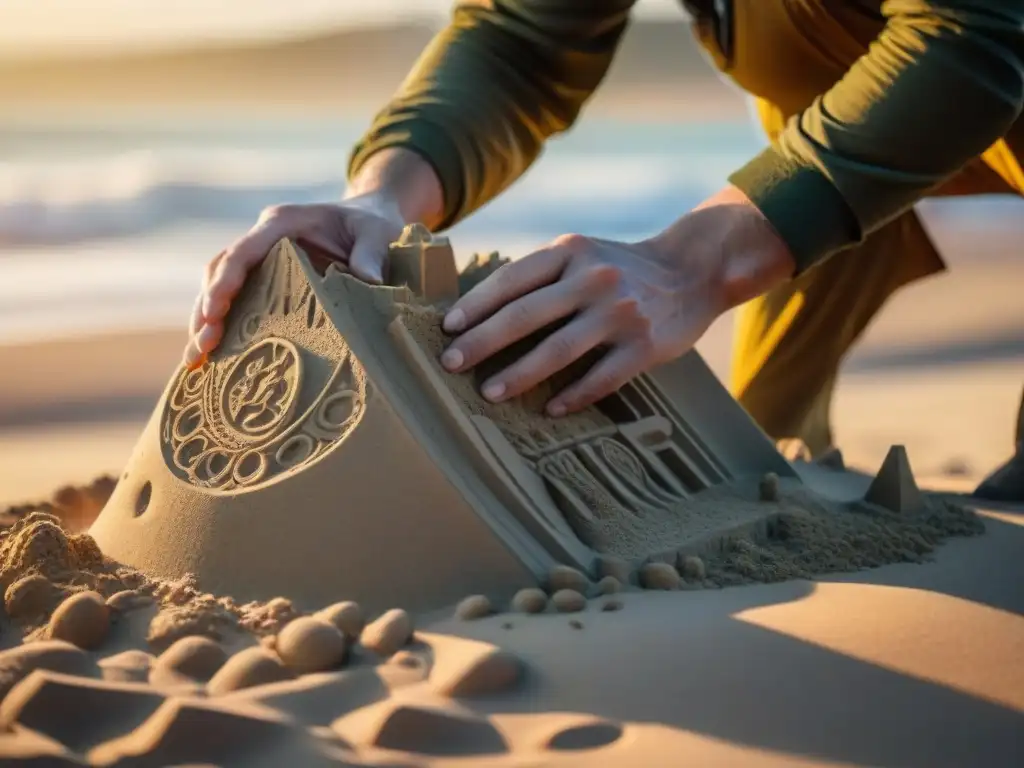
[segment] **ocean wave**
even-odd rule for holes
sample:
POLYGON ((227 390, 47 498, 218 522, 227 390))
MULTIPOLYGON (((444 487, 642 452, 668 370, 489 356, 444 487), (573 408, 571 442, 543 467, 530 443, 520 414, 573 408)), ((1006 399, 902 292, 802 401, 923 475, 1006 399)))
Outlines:
MULTIPOLYGON (((322 133, 304 143, 293 136, 266 143, 238 138, 240 148, 232 148, 230 136, 204 137, 193 146, 173 146, 120 153, 96 151, 95 140, 49 137, 17 160, 0 161, 0 253, 43 247, 70 246, 149 235, 185 226, 204 225, 243 233, 265 207, 282 203, 308 203, 339 199, 345 189, 346 139, 322 133)), ((720 132, 718 138, 694 134, 685 142, 667 132, 646 143, 633 132, 581 132, 568 141, 553 142, 545 156, 518 183, 456 228, 459 235, 482 236, 494 232, 514 232, 525 240, 548 238, 569 230, 601 237, 639 236, 659 230, 723 184, 729 173, 748 157, 753 143, 739 130, 720 132)), ((975 217, 1006 210, 987 201, 982 205, 957 206, 975 217)))
MULTIPOLYGON (((0 163, 0 249, 70 245, 94 240, 141 235, 189 222, 249 226, 266 206, 283 203, 306 203, 339 199, 345 188, 344 153, 312 150, 308 152, 137 152, 85 161, 38 163, 0 163)), ((704 168, 681 179, 663 155, 656 154, 627 156, 553 156, 540 163, 498 203, 487 205, 473 220, 473 227, 514 227, 524 232, 596 226, 601 234, 624 229, 642 228, 676 215, 713 188, 715 169, 704 168)))

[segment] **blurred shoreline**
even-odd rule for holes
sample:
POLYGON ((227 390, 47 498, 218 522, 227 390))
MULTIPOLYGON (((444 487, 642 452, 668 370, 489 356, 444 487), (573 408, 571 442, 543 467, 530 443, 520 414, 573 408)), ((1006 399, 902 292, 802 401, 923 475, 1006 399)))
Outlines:
MULTIPOLYGON (((0 61, 0 113, 6 122, 33 114, 53 116, 83 113, 187 117, 257 115, 270 120, 298 112, 305 116, 358 115, 367 120, 397 88, 440 24, 398 23, 336 30, 284 39, 195 46, 180 50, 68 56, 37 61, 0 61)), ((742 117, 747 111, 739 92, 715 72, 694 39, 683 14, 678 21, 636 19, 631 23, 603 85, 586 110, 589 115, 615 116, 642 111, 646 119, 699 120, 742 117)))

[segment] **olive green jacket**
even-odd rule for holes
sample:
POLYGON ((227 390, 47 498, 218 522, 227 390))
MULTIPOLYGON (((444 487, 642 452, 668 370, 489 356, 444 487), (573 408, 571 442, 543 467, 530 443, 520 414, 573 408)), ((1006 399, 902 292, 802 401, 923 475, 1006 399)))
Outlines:
MULTIPOLYGON (((845 0, 865 7, 885 21, 880 37, 848 73, 788 124, 776 141, 729 177, 768 217, 792 251, 801 271, 833 253, 863 241, 866 236, 905 211, 1010 130, 1024 106, 1024 0, 845 0)), ((368 133, 353 151, 348 174, 354 175, 370 155, 386 147, 405 147, 423 156, 435 169, 443 186, 445 205, 442 227, 450 226, 496 196, 520 176, 539 155, 545 139, 570 127, 608 70, 636 0, 464 0, 456 4, 450 24, 429 45, 393 100, 378 115, 368 133)), ((793 0, 806 5, 836 4, 844 0, 793 0)))

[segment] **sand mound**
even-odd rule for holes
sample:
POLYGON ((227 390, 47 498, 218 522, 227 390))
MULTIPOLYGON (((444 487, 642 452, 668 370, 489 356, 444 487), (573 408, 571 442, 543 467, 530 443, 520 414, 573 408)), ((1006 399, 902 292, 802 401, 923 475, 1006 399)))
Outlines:
POLYGON ((230 597, 216 597, 198 590, 190 574, 173 581, 154 579, 104 556, 90 535, 67 532, 55 515, 35 510, 0 532, 0 593, 3 597, 3 623, 13 622, 29 639, 62 638, 87 648, 100 643, 107 632, 106 625, 128 612, 150 607, 152 615, 146 635, 151 648, 163 649, 182 637, 202 635, 218 639, 225 633, 240 632, 260 636, 274 633, 299 614, 286 598, 238 604, 230 597))
MULTIPOLYGON (((755 582, 774 582, 838 572, 856 571, 899 562, 921 563, 927 561, 940 543, 953 536, 974 536, 984 532, 984 524, 974 511, 937 496, 926 496, 919 511, 913 514, 899 514, 862 501, 846 504, 827 500, 805 489, 795 489, 782 494, 778 512, 762 532, 752 530, 725 540, 717 551, 704 553, 702 569, 693 557, 682 556, 677 563, 687 578, 707 586, 724 586, 755 582)), ((716 503, 751 504, 759 503, 734 496, 716 500, 714 491, 702 503, 713 509, 716 503)))
POLYGON ((86 534, 72 534, 63 529, 57 516, 38 511, 30 513, 0 534, 0 588, 3 592, 5 612, 8 617, 30 623, 53 610, 61 601, 78 592, 93 591, 105 597, 127 590, 137 590, 147 585, 147 579, 136 571, 120 566, 104 557, 91 537, 86 534))

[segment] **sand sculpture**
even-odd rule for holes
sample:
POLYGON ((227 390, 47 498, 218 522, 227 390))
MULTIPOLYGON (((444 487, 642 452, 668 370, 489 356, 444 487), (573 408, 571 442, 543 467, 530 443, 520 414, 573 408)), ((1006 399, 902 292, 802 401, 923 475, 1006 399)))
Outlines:
POLYGON ((457 289, 501 266, 496 254, 478 260, 459 277, 449 243, 413 226, 393 248, 392 286, 370 287, 331 265, 322 276, 298 247, 283 240, 250 278, 231 312, 223 344, 203 367, 174 373, 106 507, 90 531, 106 555, 166 579, 193 572, 204 589, 247 600, 287 593, 301 604, 322 605, 341 593, 374 609, 400 604, 416 610, 448 604, 461 598, 468 575, 481 593, 510 594, 561 562, 591 573, 601 552, 637 563, 687 548, 696 552, 735 530, 762 524, 773 515, 770 507, 742 504, 731 514, 688 514, 688 500, 702 490, 771 472, 797 483, 793 470, 694 353, 638 379, 598 407, 559 421, 544 418, 541 408, 557 380, 514 402, 495 406, 477 396, 478 375, 451 376, 436 361, 445 342, 435 304, 451 300, 457 289))
POLYGON ((889 450, 877 474, 865 495, 865 500, 894 512, 901 513, 909 513, 918 512, 924 505, 924 498, 918 487, 912 471, 905 447, 901 445, 894 445, 889 450))

